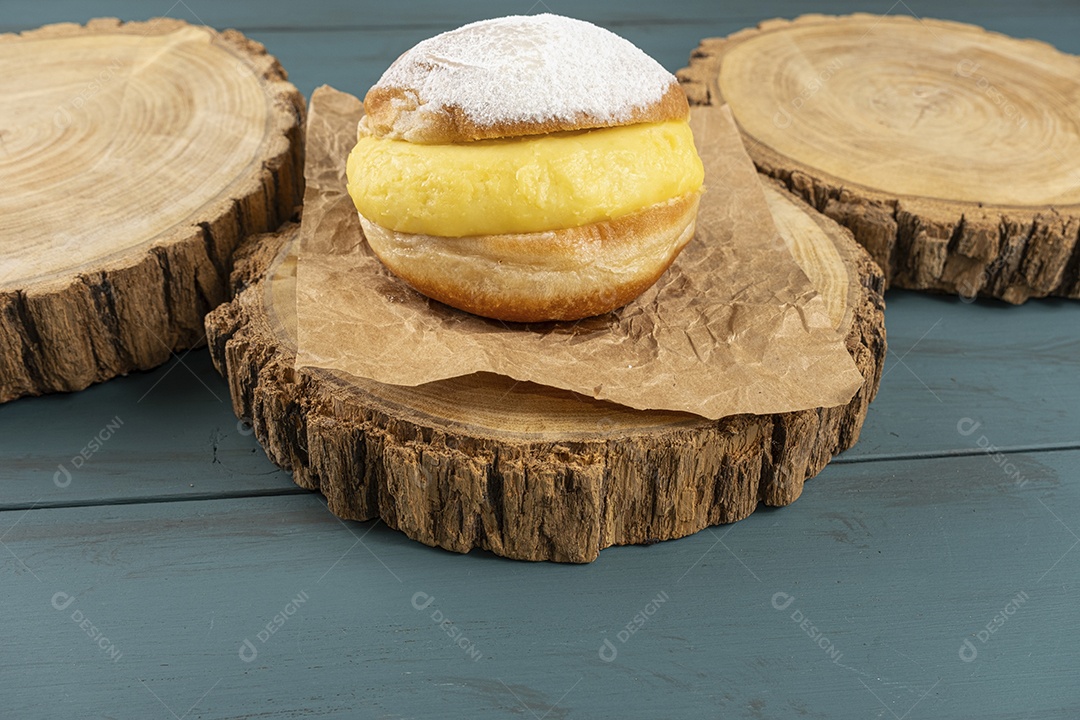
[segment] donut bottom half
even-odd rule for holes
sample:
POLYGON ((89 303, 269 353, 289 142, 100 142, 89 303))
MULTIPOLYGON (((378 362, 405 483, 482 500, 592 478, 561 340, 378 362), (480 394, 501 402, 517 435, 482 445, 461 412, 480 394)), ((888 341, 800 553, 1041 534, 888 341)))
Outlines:
POLYGON ((527 233, 450 237, 404 233, 391 230, 360 216, 362 230, 373 252, 391 272, 422 294, 456 308, 488 318, 518 322, 575 320, 608 312, 629 303, 657 281, 693 236, 700 193, 695 191, 618 218, 560 230, 527 233))

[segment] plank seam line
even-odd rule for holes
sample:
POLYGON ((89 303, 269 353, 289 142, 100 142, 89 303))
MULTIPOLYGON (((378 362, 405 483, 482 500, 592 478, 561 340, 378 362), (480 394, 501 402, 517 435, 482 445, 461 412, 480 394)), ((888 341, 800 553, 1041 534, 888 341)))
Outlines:
MULTIPOLYGON (((196 495, 130 498, 119 498, 97 501, 44 502, 32 503, 26 502, 0 504, 0 513, 18 511, 123 505, 155 504, 237 499, 318 494, 300 487, 260 491, 243 491, 196 495)), ((832 461, 830 465, 848 465, 906 460, 921 460, 971 457, 989 454, 981 449, 963 450, 944 452, 900 454, 846 459, 839 457, 832 461)), ((1002 455, 1080 451, 1080 445, 1063 445, 1059 446, 1039 446, 997 449, 1002 455)))
POLYGON ((1080 444, 1064 444, 1062 445, 1048 445, 1016 446, 1007 448, 992 446, 992 452, 981 448, 968 448, 946 451, 935 451, 904 453, 899 453, 846 458, 842 456, 835 457, 829 464, 842 464, 849 465, 863 463, 885 462, 903 460, 921 460, 963 457, 974 457, 999 453, 1004 455, 1063 452, 1080 450, 1080 444))
POLYGON ((0 513, 18 511, 91 507, 192 502, 219 500, 318 494, 300 487, 260 491, 246 491, 153 497, 139 497, 107 499, 98 501, 91 500, 75 501, 41 501, 36 503, 26 502, 0 504, 0 513))

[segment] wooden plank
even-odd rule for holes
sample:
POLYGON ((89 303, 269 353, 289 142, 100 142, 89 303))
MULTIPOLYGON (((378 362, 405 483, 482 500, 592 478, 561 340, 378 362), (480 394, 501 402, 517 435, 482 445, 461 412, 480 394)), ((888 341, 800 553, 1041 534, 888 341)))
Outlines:
POLYGON ((841 457, 840 461, 980 452, 980 443, 1014 449, 1080 446, 1080 304, 1066 300, 1038 300, 1018 307, 995 301, 965 302, 957 296, 929 295, 906 291, 891 291, 886 294, 886 326, 889 349, 879 393, 871 408, 859 442, 841 457))
POLYGON ((314 495, 0 513, 4 560, 8 620, 2 666, 6 712, 15 717, 94 716, 235 718, 267 713, 277 717, 436 717, 477 717, 727 717, 1073 717, 1080 709, 1075 677, 1075 589, 1080 581, 1080 451, 1009 456, 1023 486, 990 456, 831 466, 792 507, 759 513, 732 526, 653 546, 609 549, 591 566, 510 563, 478 552, 465 557, 427 548, 379 525, 337 522, 314 495))
MULTIPOLYGON (((299 7, 287 0, 268 0, 255 4, 239 0, 224 0, 212 3, 178 0, 149 5, 138 0, 100 0, 91 6, 79 0, 54 0, 47 4, 23 0, 8 0, 0 26, 1 31, 24 29, 48 22, 83 22, 93 17, 114 16, 126 19, 144 19, 163 15, 219 27, 254 28, 274 28, 288 31, 318 28, 353 30, 359 28, 380 27, 427 26, 437 31, 495 15, 554 12, 608 25, 634 23, 657 28, 676 23, 715 26, 721 35, 772 17, 793 17, 809 11, 805 4, 792 0, 760 0, 750 11, 741 6, 704 0, 687 0, 662 5, 603 0, 582 4, 559 0, 524 0, 512 3, 496 3, 489 0, 466 0, 452 4, 436 0, 414 0, 406 6, 390 3, 366 3, 361 6, 347 0, 324 0, 299 7)), ((933 8, 933 16, 983 24, 991 29, 1042 38, 1057 44, 1056 38, 1079 49, 1080 41, 1067 21, 1076 18, 1073 6, 1065 0, 1045 0, 1020 6, 1002 2, 988 3, 977 0, 963 0, 933 8)), ((854 0, 821 0, 813 6, 813 12, 832 14, 859 12, 924 15, 927 9, 919 5, 883 3, 872 8, 854 0)), ((1062 50, 1077 52, 1063 45, 1062 50)))
MULTIPOLYGON (((218 27, 283 29, 288 31, 310 29, 343 29, 425 27, 436 32, 470 22, 498 15, 555 12, 593 21, 652 23, 690 22, 736 14, 707 0, 691 0, 660 7, 645 3, 627 3, 616 0, 596 0, 585 5, 547 0, 522 0, 512 3, 497 3, 490 0, 466 0, 462 2, 446 3, 439 0, 412 0, 406 5, 387 3, 357 3, 346 0, 324 0, 301 7, 283 0, 272 0, 255 5, 241 0, 228 0, 210 3, 191 0, 168 0, 155 6, 149 6, 137 0, 103 0, 89 7, 77 0, 56 0, 45 7, 36 7, 28 1, 5 12, 2 28, 30 27, 43 22, 77 21, 108 14, 128 19, 144 19, 162 14, 218 27)), ((788 2, 788 10, 796 5, 788 2)))
MULTIPOLYGON (((19 0, 7 0, 0 22, 0 32, 16 32, 52 22, 84 22, 93 17, 116 16, 130 21, 163 15, 219 27, 237 27, 263 43, 280 59, 304 95, 323 83, 361 95, 395 57, 419 40, 467 22, 501 14, 539 12, 546 9, 596 22, 626 36, 673 71, 686 65, 691 51, 704 36, 722 36, 772 17, 793 17, 807 11, 806 5, 789 0, 768 0, 756 4, 753 12, 708 0, 657 5, 606 0, 580 5, 548 1, 495 4, 488 0, 453 3, 429 0, 409 4, 407 9, 392 3, 372 3, 359 10, 355 3, 339 0, 307 4, 301 9, 286 0, 253 4, 239 1, 208 3, 178 1, 171 5, 148 4, 134 0, 105 0, 89 5, 79 0, 57 0, 48 4, 19 0)), ((1021 9, 1006 3, 991 4, 968 0, 933 10, 939 17, 983 24, 991 30, 1048 41, 1066 52, 1080 53, 1080 36, 1075 31, 1075 10, 1065 1, 1028 4, 1021 9)), ((814 12, 833 13, 867 12, 865 3, 835 0, 814 5, 814 12)), ((905 4, 876 8, 889 14, 905 14, 905 4)))
POLYGON ((175 358, 153 372, 137 373, 76 393, 22 399, 0 406, 0 509, 155 499, 214 497, 298 491, 289 475, 270 464, 250 431, 233 417, 227 386, 213 368, 204 347, 175 358))

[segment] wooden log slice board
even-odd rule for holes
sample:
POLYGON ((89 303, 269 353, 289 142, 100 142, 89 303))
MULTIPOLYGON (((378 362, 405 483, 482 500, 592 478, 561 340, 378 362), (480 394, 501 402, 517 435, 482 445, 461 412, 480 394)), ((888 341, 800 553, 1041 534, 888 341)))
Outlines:
POLYGON ((609 545, 646 543, 685 536, 709 526, 744 519, 762 502, 776 506, 792 503, 801 493, 804 481, 856 440, 879 381, 885 350, 881 272, 844 230, 779 187, 770 185, 766 190, 778 226, 801 265, 827 299, 829 310, 866 382, 846 406, 767 416, 742 415, 715 421, 673 412, 645 412, 495 375, 480 374, 413 387, 390 386, 323 369, 295 370, 296 330, 295 302, 296 226, 254 240, 241 250, 233 280, 236 297, 207 316, 206 325, 213 362, 228 381, 237 415, 250 423, 271 460, 292 472, 297 485, 323 492, 334 515, 359 521, 379 518, 420 542, 463 553, 477 547, 516 559, 588 562, 609 545))
POLYGON ((235 31, 218 32, 169 19, 123 24, 112 18, 87 23, 53 25, 16 35, 0 35, 0 325, 0 402, 30 394, 76 390, 134 369, 146 369, 166 361, 172 351, 201 344, 205 313, 226 299, 232 253, 246 234, 270 231, 292 216, 303 196, 302 98, 273 56, 235 31))
POLYGON ((692 102, 729 104, 759 171, 780 179, 819 210, 851 229, 897 287, 996 297, 1016 304, 1037 296, 1080 296, 1080 60, 1038 41, 1014 39, 973 26, 901 15, 884 17, 864 14, 841 17, 805 16, 792 21, 774 20, 729 36, 703 40, 679 76, 692 102))

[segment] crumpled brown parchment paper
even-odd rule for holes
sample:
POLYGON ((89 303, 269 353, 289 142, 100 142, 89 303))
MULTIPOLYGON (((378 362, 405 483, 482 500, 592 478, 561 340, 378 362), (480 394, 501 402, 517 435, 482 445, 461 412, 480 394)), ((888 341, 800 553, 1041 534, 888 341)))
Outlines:
POLYGON ((656 285, 620 311, 578 322, 517 325, 477 317, 430 300, 407 287, 381 265, 364 241, 354 206, 346 191, 345 160, 354 143, 363 105, 356 97, 322 86, 312 96, 307 132, 306 187, 297 272, 298 367, 328 368, 390 384, 410 386, 485 371, 568 390, 635 408, 683 411, 714 419, 742 413, 766 414, 840 405, 848 402, 864 381, 845 347, 844 338, 830 324, 824 302, 791 255, 775 228, 759 180, 726 106, 694 108, 691 122, 705 169, 706 194, 702 199, 695 237, 656 285))

